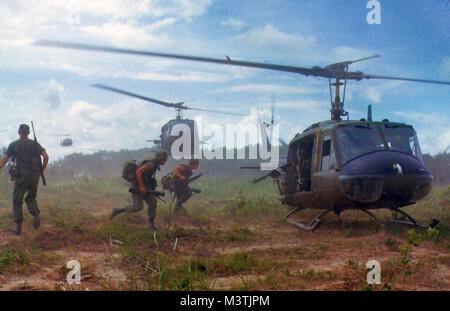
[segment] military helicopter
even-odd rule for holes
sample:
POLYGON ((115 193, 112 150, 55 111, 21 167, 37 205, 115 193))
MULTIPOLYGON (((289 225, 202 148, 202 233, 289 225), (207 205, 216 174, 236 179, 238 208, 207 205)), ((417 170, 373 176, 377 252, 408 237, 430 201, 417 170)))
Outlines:
POLYGON ((65 137, 67 137, 61 140, 60 140, 59 144, 64 147, 69 147, 73 146, 73 141, 69 136, 68 134, 63 134, 65 135, 48 135, 50 136, 65 137))
MULTIPOLYGON (((273 127, 275 123, 274 122, 275 102, 275 93, 273 92, 271 92, 271 118, 270 122, 264 122, 266 121, 260 122, 266 129, 270 129, 270 133, 268 137, 268 145, 270 149, 273 142, 273 127)), ((281 138, 279 138, 279 141, 280 145, 284 147, 288 147, 288 144, 281 138)))
POLYGON ((71 138, 68 137, 64 139, 60 142, 60 145, 64 147, 68 147, 73 145, 73 142, 71 138))
MULTIPOLYGON (((166 151, 170 157, 171 153, 172 145, 181 135, 180 133, 177 135, 173 135, 174 126, 181 124, 188 126, 191 134, 191 155, 193 155, 195 150, 195 143, 199 142, 197 126, 194 120, 184 119, 182 115, 183 110, 194 110, 212 113, 229 114, 227 115, 243 116, 242 114, 213 110, 209 110, 189 107, 184 105, 184 102, 172 103, 167 102, 140 95, 112 87, 101 84, 94 84, 91 86, 109 91, 129 96, 153 103, 161 105, 165 107, 174 108, 176 112, 176 118, 169 121, 162 126, 160 138, 153 140, 147 140, 147 142, 153 142, 157 147, 166 151)), ((182 144, 179 151, 182 152, 183 146, 182 144)), ((204 143, 202 140, 200 143, 204 143)))
POLYGON ((329 84, 331 107, 331 120, 314 123, 296 136, 289 143, 288 157, 286 163, 257 180, 270 176, 276 180, 282 203, 295 208, 284 217, 286 221, 303 230, 313 230, 319 225, 323 216, 331 212, 337 215, 347 209, 359 210, 376 219, 375 215, 368 210, 385 208, 404 216, 410 220, 391 219, 387 221, 423 227, 434 227, 440 222, 434 218, 430 224, 421 224, 400 208, 413 204, 424 197, 431 191, 432 174, 424 164, 415 130, 411 125, 387 120, 373 121, 371 106, 368 107, 367 119, 351 120, 344 108, 346 86, 348 80, 377 79, 396 80, 450 85, 450 81, 442 81, 368 74, 358 71, 349 71, 349 66, 353 63, 379 57, 375 55, 351 61, 338 62, 324 67, 315 66, 310 68, 233 60, 229 57, 222 59, 107 47, 73 43, 49 41, 38 41, 36 45, 64 48, 177 59, 265 69, 326 78, 329 84), (325 210, 306 224, 289 219, 293 214, 305 209, 318 209, 325 210), (333 101, 332 87, 335 92, 333 101), (343 95, 341 101, 341 86, 343 95))

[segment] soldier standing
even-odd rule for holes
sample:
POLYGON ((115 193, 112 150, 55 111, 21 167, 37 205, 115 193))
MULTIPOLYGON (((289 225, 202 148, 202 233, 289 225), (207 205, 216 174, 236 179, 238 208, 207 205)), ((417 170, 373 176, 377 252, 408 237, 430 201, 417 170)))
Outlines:
POLYGON ((167 152, 160 150, 155 152, 155 157, 151 159, 142 161, 138 166, 134 176, 129 179, 133 189, 132 196, 132 204, 128 206, 120 208, 114 208, 111 213, 110 218, 111 220, 117 215, 124 212, 132 213, 133 212, 138 212, 144 208, 143 201, 145 201, 148 206, 148 228, 155 231, 157 230, 154 224, 154 219, 156 215, 157 200, 155 195, 151 192, 155 191, 157 184, 155 177, 156 171, 160 170, 160 166, 165 164, 168 158, 167 152))
POLYGON ((201 192, 196 189, 191 189, 186 182, 187 179, 193 175, 192 170, 199 168, 199 159, 190 159, 188 165, 182 164, 173 168, 173 174, 168 178, 163 183, 164 188, 174 192, 176 197, 175 212, 182 210, 182 204, 186 202, 192 195, 192 192, 201 192))
POLYGON ((4 156, 0 161, 0 169, 3 168, 10 158, 15 161, 15 167, 11 172, 11 178, 15 181, 13 193, 13 207, 14 221, 16 225, 15 229, 10 230, 17 235, 21 235, 21 230, 23 218, 22 208, 24 197, 27 192, 25 200, 29 213, 34 216, 33 227, 37 230, 40 226, 40 211, 36 200, 40 174, 40 164, 43 172, 47 166, 49 158, 44 148, 38 143, 28 138, 30 131, 29 125, 21 124, 18 133, 21 137, 10 144, 4 156), (41 155, 43 158, 43 164, 41 164, 41 155))

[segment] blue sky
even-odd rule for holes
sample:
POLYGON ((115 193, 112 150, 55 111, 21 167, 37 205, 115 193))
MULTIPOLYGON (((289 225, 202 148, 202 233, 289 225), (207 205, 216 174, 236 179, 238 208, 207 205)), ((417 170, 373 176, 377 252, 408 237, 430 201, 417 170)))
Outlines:
MULTIPOLYGON (((238 117, 188 112, 184 116, 216 124, 234 123, 243 125, 269 119, 272 97, 277 105, 275 122, 280 125, 280 134, 286 141, 312 123, 329 118, 329 98, 327 80, 273 71, 143 57, 51 49, 30 45, 36 39, 50 39, 223 58, 227 55, 234 59, 309 67, 365 57, 377 53, 383 57, 351 65, 351 70, 360 70, 366 73, 450 81, 450 1, 381 0, 381 25, 369 25, 366 21, 366 0, 335 1, 330 0, 298 1, 264 0, 260 1, 170 0, 166 1, 148 0, 81 0, 32 2, 7 0, 0 3, 0 98, 3 114, 0 124, 0 146, 16 138, 17 124, 34 120, 42 143, 54 158, 76 151, 133 149, 149 146, 144 140, 158 137, 161 126, 174 116, 174 112, 165 108, 90 87, 93 82, 106 84, 170 102, 186 101, 195 108, 216 109, 245 113, 246 117, 238 117), (74 141, 74 148, 64 148, 58 145, 56 134, 70 134, 74 141)), ((412 124, 418 133, 423 152, 435 154, 450 146, 450 86, 420 83, 366 80, 348 83, 346 106, 352 120, 365 117, 367 105, 372 103, 375 119, 387 118, 412 124)))

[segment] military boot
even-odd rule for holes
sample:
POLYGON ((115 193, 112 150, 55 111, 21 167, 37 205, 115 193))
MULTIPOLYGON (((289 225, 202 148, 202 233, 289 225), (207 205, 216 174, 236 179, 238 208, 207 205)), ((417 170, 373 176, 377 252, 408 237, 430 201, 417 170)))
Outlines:
POLYGON ((40 227, 40 215, 38 214, 33 215, 34 217, 33 222, 33 226, 35 230, 38 230, 40 227))
POLYGON ((154 224, 154 219, 150 219, 148 225, 149 230, 156 231, 158 231, 155 225, 154 224))
POLYGON ((110 218, 111 221, 116 215, 117 215, 123 212, 124 212, 124 208, 113 208, 109 218, 110 218))
POLYGON ((18 236, 22 235, 21 234, 21 232, 22 224, 20 223, 16 223, 16 226, 7 230, 8 231, 13 233, 18 236))

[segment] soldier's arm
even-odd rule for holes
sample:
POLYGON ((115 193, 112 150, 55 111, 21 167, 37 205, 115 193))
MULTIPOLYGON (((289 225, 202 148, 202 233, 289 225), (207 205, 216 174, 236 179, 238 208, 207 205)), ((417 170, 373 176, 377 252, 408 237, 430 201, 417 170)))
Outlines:
POLYGON ((4 155, 0 161, 0 169, 2 169, 6 164, 9 158, 9 156, 8 155, 4 155))
POLYGON ((49 160, 49 157, 45 150, 40 154, 43 156, 43 165, 42 169, 44 172, 46 168, 49 160))
POLYGON ((173 167, 173 171, 176 176, 182 181, 183 181, 187 178, 181 174, 181 171, 184 171, 184 167, 182 166, 178 166, 174 168, 173 167))
POLYGON ((142 195, 145 195, 147 191, 144 184, 142 177, 142 174, 146 171, 154 167, 154 163, 150 162, 146 164, 137 169, 136 174, 137 180, 139 185, 140 191, 142 195))

